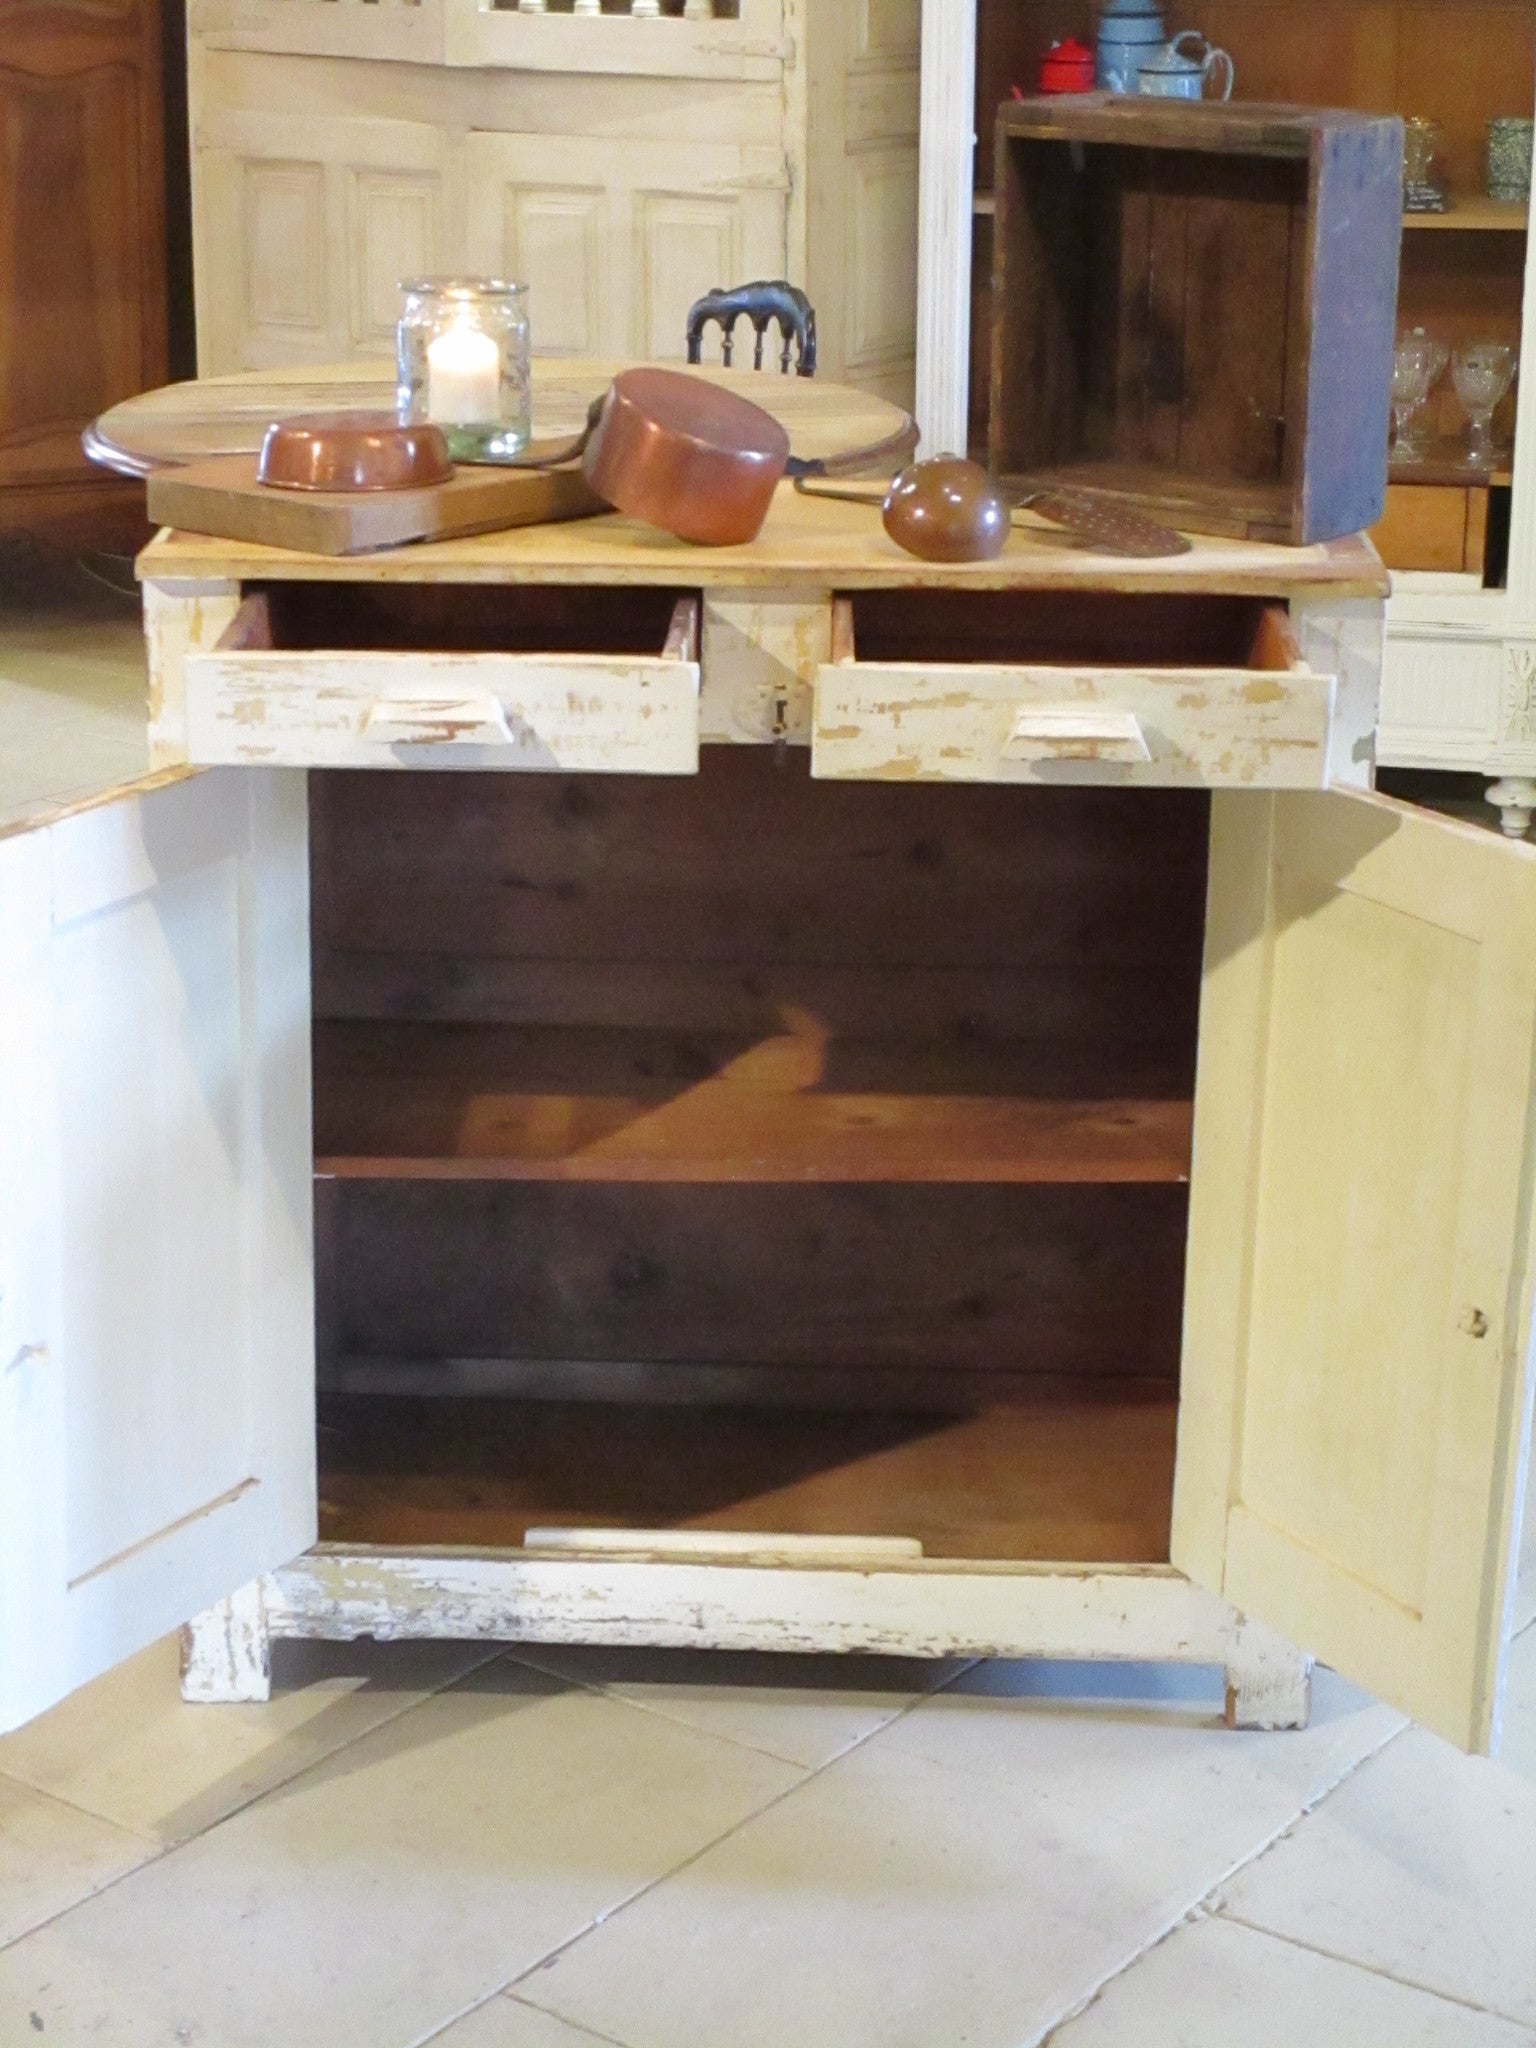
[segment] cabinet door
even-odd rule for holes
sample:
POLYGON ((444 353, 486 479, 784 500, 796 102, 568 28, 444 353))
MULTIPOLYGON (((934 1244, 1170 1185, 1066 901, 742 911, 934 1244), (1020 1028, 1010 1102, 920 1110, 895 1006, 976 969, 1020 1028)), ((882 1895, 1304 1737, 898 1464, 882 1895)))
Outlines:
POLYGON ((781 151, 760 146, 568 136, 475 133, 467 141, 470 267, 528 281, 535 348, 540 354, 684 360, 687 314, 694 301, 714 287, 785 274, 789 174, 781 151))
POLYGON ((315 1540, 306 836, 302 775, 228 771, 170 783, 0 843, 0 1728, 14 1726, 260 1572, 288 1560, 315 1540))
POLYGON ((1532 1300, 1532 1075, 1536 1036, 1536 851, 1365 793, 1213 798, 1211 887, 1198 1075, 1173 1562, 1462 1747, 1493 1746, 1528 1434, 1532 1300))

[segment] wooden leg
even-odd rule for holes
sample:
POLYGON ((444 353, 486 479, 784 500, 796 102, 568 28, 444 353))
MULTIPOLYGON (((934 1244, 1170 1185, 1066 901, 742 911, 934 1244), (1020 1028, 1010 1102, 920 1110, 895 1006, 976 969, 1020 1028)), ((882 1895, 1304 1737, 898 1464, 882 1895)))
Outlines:
POLYGON ((1527 835, 1536 806, 1536 779, 1525 777, 1506 777, 1492 783, 1486 791, 1486 800, 1500 810, 1502 831, 1508 836, 1519 838, 1527 835))
POLYGON ((271 1696, 271 1640, 267 1620, 265 1582, 258 1578, 227 1599, 197 1615, 182 1631, 182 1698, 188 1702, 212 1704, 265 1703, 271 1696))
POLYGON ((1306 1727, 1310 1714, 1312 1660, 1262 1625, 1245 1619, 1239 1623, 1225 1667, 1227 1726, 1236 1729, 1290 1729, 1306 1727))

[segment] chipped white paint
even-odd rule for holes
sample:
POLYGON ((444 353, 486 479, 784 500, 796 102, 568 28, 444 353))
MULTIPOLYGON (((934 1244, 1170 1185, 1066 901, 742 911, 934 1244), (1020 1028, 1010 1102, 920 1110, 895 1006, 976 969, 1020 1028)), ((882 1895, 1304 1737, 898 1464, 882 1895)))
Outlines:
POLYGON ((199 580, 146 578, 141 589, 147 647, 150 757, 153 766, 181 765, 188 760, 186 706, 185 661, 190 650, 213 648, 234 622, 242 604, 239 582, 225 578, 199 580))
POLYGON ((271 1697, 271 1640, 264 1601, 269 1580, 259 1577, 196 1617, 183 1629, 181 1647, 182 1697, 191 1703, 263 1703, 271 1697))
POLYGON ((239 1609, 200 1617, 190 1634, 184 1694, 203 1700, 244 1697, 219 1688, 243 1683, 268 1654, 249 1637, 263 1622, 269 1638, 475 1640, 942 1657, 966 1655, 1195 1663, 1224 1667, 1237 1725, 1304 1726, 1308 1660, 1166 1566, 1088 1567, 963 1563, 909 1558, 874 1564, 678 1558, 670 1553, 610 1555, 601 1545, 582 1555, 438 1551, 420 1554, 320 1546, 242 1594, 239 1609))
POLYGON ((1376 728, 1382 711, 1384 600, 1374 597, 1343 599, 1317 592, 1294 592, 1289 606, 1289 623, 1302 661, 1314 672, 1334 676, 1335 686, 1329 741, 1328 787, 1336 789, 1369 788, 1374 777, 1376 728))
POLYGON ((1309 1719, 1313 1660, 1299 1654, 1275 1632, 1245 1616, 1238 1621, 1233 1646, 1226 1659, 1226 1716, 1229 1726, 1240 1729, 1269 1730, 1303 1727, 1309 1719))
POLYGON ((815 679, 831 655, 831 600, 826 592, 801 592, 780 594, 726 590, 705 592, 703 604, 700 738, 707 742, 763 743, 781 740, 798 745, 809 744, 815 679))
POLYGON ((825 778, 1027 783, 1099 780, 1118 785, 1320 789, 1326 785, 1334 678, 1307 673, 1195 668, 1152 669, 854 661, 827 664, 818 675, 811 772, 825 778), (1013 734, 1047 710, 1059 719, 1067 706, 1088 717, 1114 712, 1130 720, 1146 749, 1139 759, 1128 727, 1121 725, 1118 757, 1093 758, 1083 746, 1020 748, 1013 734))
POLYGON ((243 612, 217 648, 184 655, 188 756, 195 765, 234 764, 301 767, 438 767, 660 774, 696 773, 699 745, 697 600, 681 600, 666 645, 655 657, 620 655, 291 650, 241 645, 243 612))

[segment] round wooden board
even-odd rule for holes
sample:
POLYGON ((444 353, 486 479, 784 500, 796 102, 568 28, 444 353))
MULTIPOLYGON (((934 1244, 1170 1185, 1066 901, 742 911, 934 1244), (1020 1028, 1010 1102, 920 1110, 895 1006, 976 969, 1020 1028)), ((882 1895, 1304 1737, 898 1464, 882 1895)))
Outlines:
MULTIPOLYGON (((131 476, 222 455, 255 453, 273 419, 339 408, 392 409, 396 398, 392 366, 349 363, 247 373, 169 385, 123 402, 103 414, 85 436, 87 453, 99 463, 131 476)), ((688 372, 742 391, 785 424, 795 455, 812 460, 875 444, 901 431, 909 416, 891 402, 842 385, 797 377, 710 367, 688 372)), ((536 358, 533 365, 534 439, 555 440, 578 433, 592 404, 624 364, 536 358)))

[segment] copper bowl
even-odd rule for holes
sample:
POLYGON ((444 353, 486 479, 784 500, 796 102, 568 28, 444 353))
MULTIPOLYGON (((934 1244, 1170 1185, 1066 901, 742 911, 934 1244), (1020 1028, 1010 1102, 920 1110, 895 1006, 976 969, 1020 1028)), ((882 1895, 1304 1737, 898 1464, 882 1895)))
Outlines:
POLYGON ((342 411, 304 416, 274 423, 265 434, 256 471, 259 484, 296 491, 375 492, 431 486, 446 482, 454 473, 443 431, 433 424, 404 425, 388 412, 342 411))

